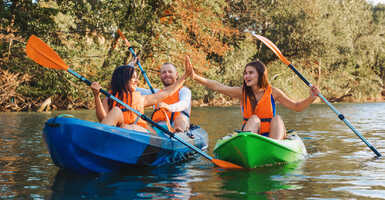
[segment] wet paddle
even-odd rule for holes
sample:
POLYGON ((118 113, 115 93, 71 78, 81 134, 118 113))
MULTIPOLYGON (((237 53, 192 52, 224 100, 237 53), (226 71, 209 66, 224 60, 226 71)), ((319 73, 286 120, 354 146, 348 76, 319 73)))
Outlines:
MULTIPOLYGON (((135 52, 129 42, 120 30, 118 29, 117 31, 120 36, 125 42, 126 45, 128 46, 129 50, 134 58, 137 58, 137 56, 135 52)), ((152 93, 154 94, 155 92, 150 82, 146 73, 142 67, 140 63, 139 58, 136 63, 139 67, 145 79, 145 80, 147 83, 152 93)))
MULTIPOLYGON (((256 34, 252 32, 250 32, 251 34, 261 41, 268 47, 279 57, 281 61, 287 65, 307 86, 312 87, 312 84, 303 76, 296 69, 283 55, 277 47, 276 45, 266 38, 262 36, 256 34)), ((383 156, 377 151, 377 149, 373 146, 362 136, 358 130, 354 128, 352 124, 344 117, 344 115, 337 110, 320 92, 318 95, 324 103, 326 103, 329 107, 329 108, 335 112, 339 119, 343 121, 360 139, 379 157, 383 156)))
MULTIPOLYGON (((29 39, 27 43, 26 50, 27 56, 37 63, 45 67, 60 70, 64 70, 70 73, 84 82, 88 85, 91 85, 91 82, 84 77, 69 68, 56 52, 50 47, 46 44, 40 39, 33 34, 29 39)), ((191 149, 209 160, 218 167, 232 169, 241 169, 242 167, 232 163, 225 161, 213 158, 198 148, 186 142, 181 138, 153 121, 145 115, 132 108, 117 98, 101 88, 100 92, 117 102, 143 119, 159 129, 171 137, 172 137, 191 149)))

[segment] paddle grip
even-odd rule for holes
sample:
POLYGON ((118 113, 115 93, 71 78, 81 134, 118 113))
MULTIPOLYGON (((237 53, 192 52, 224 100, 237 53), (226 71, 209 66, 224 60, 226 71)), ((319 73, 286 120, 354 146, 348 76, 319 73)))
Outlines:
POLYGON ((382 156, 377 150, 377 149, 372 146, 368 147, 378 156, 376 157, 381 157, 382 156))
POLYGON ((369 141, 367 141, 365 137, 361 135, 359 131, 346 119, 345 116, 336 109, 320 92, 318 95, 324 103, 328 105, 331 110, 333 110, 340 120, 342 120, 356 135, 357 136, 379 157, 383 156, 378 152, 376 148, 369 143, 369 141))

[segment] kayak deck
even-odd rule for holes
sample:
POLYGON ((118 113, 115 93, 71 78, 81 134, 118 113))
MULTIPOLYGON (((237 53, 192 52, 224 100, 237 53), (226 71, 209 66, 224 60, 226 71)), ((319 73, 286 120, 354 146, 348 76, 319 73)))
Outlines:
MULTIPOLYGON (((85 173, 93 172, 100 173, 115 171, 130 167, 156 167, 183 161, 191 157, 195 153, 190 148, 176 140, 160 132, 155 135, 137 131, 105 125, 100 123, 73 118, 63 117, 56 117, 48 120, 45 124, 43 135, 48 147, 49 152, 54 163, 60 168, 85 173)), ((184 133, 177 133, 180 138, 200 149, 206 149, 208 144, 208 139, 207 132, 198 126, 194 126, 189 130, 195 137, 191 138, 184 133)))
POLYGON ((277 164, 292 162, 304 159, 307 154, 305 146, 298 135, 292 132, 285 140, 277 140, 249 132, 240 132, 239 134, 235 133, 218 140, 214 149, 214 154, 216 158, 234 163, 250 169, 263 166, 277 164))

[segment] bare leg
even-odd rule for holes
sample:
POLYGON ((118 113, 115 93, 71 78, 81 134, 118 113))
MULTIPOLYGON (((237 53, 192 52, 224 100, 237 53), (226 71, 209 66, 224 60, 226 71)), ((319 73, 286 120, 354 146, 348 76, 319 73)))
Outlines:
POLYGON ((189 127, 189 121, 188 117, 183 114, 179 114, 175 119, 174 123, 174 127, 177 133, 178 132, 182 132, 186 131, 189 127))
POLYGON ((141 132, 146 132, 146 134, 149 130, 146 129, 141 126, 134 124, 129 124, 131 125, 123 124, 125 125, 121 128, 130 129, 128 130, 133 130, 141 132))
POLYGON ((104 124, 112 126, 122 125, 124 123, 124 119, 123 114, 120 108, 116 107, 113 107, 107 114, 105 118, 100 122, 103 124, 104 124))
POLYGON ((149 126, 149 130, 146 129, 138 125, 134 124, 128 125, 129 124, 124 124, 124 117, 123 113, 120 108, 116 107, 113 107, 107 114, 107 116, 100 122, 103 124, 104 124, 112 126, 119 126, 119 127, 142 132, 146 132, 146 133, 150 131, 152 133, 156 133, 155 130, 150 127, 149 126))
POLYGON ((286 129, 284 123, 282 119, 279 115, 276 115, 272 120, 270 126, 270 130, 269 137, 280 140, 284 139, 286 135, 286 129))
POLYGON ((243 131, 248 131, 259 134, 260 124, 261 122, 257 115, 252 115, 248 120, 246 123, 245 128, 244 126, 243 131))

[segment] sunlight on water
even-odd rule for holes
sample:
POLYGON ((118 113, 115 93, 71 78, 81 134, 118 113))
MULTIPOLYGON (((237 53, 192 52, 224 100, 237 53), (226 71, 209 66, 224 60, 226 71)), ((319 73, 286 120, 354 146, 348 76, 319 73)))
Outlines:
MULTIPOLYGON (((150 169, 132 169, 127 171, 97 175, 82 175, 60 170, 53 164, 42 136, 42 129, 46 120, 61 113, 69 113, 81 119, 95 120, 94 111, 80 111, 45 113, 0 113, 0 199, 385 199, 385 162, 383 158, 375 158, 374 153, 325 105, 313 105, 307 110, 300 113, 294 113, 278 106, 278 111, 284 120, 287 129, 295 129, 306 145, 309 154, 306 160, 290 164, 256 169, 249 171, 234 171, 215 168, 209 161, 200 157, 194 160, 176 165, 150 169)), ((364 104, 335 104, 336 107, 379 152, 385 155, 385 103, 368 103, 364 104)), ((209 151, 211 155, 216 140, 239 128, 241 119, 238 105, 230 108, 193 108, 192 122, 204 128, 210 134, 209 151)))

